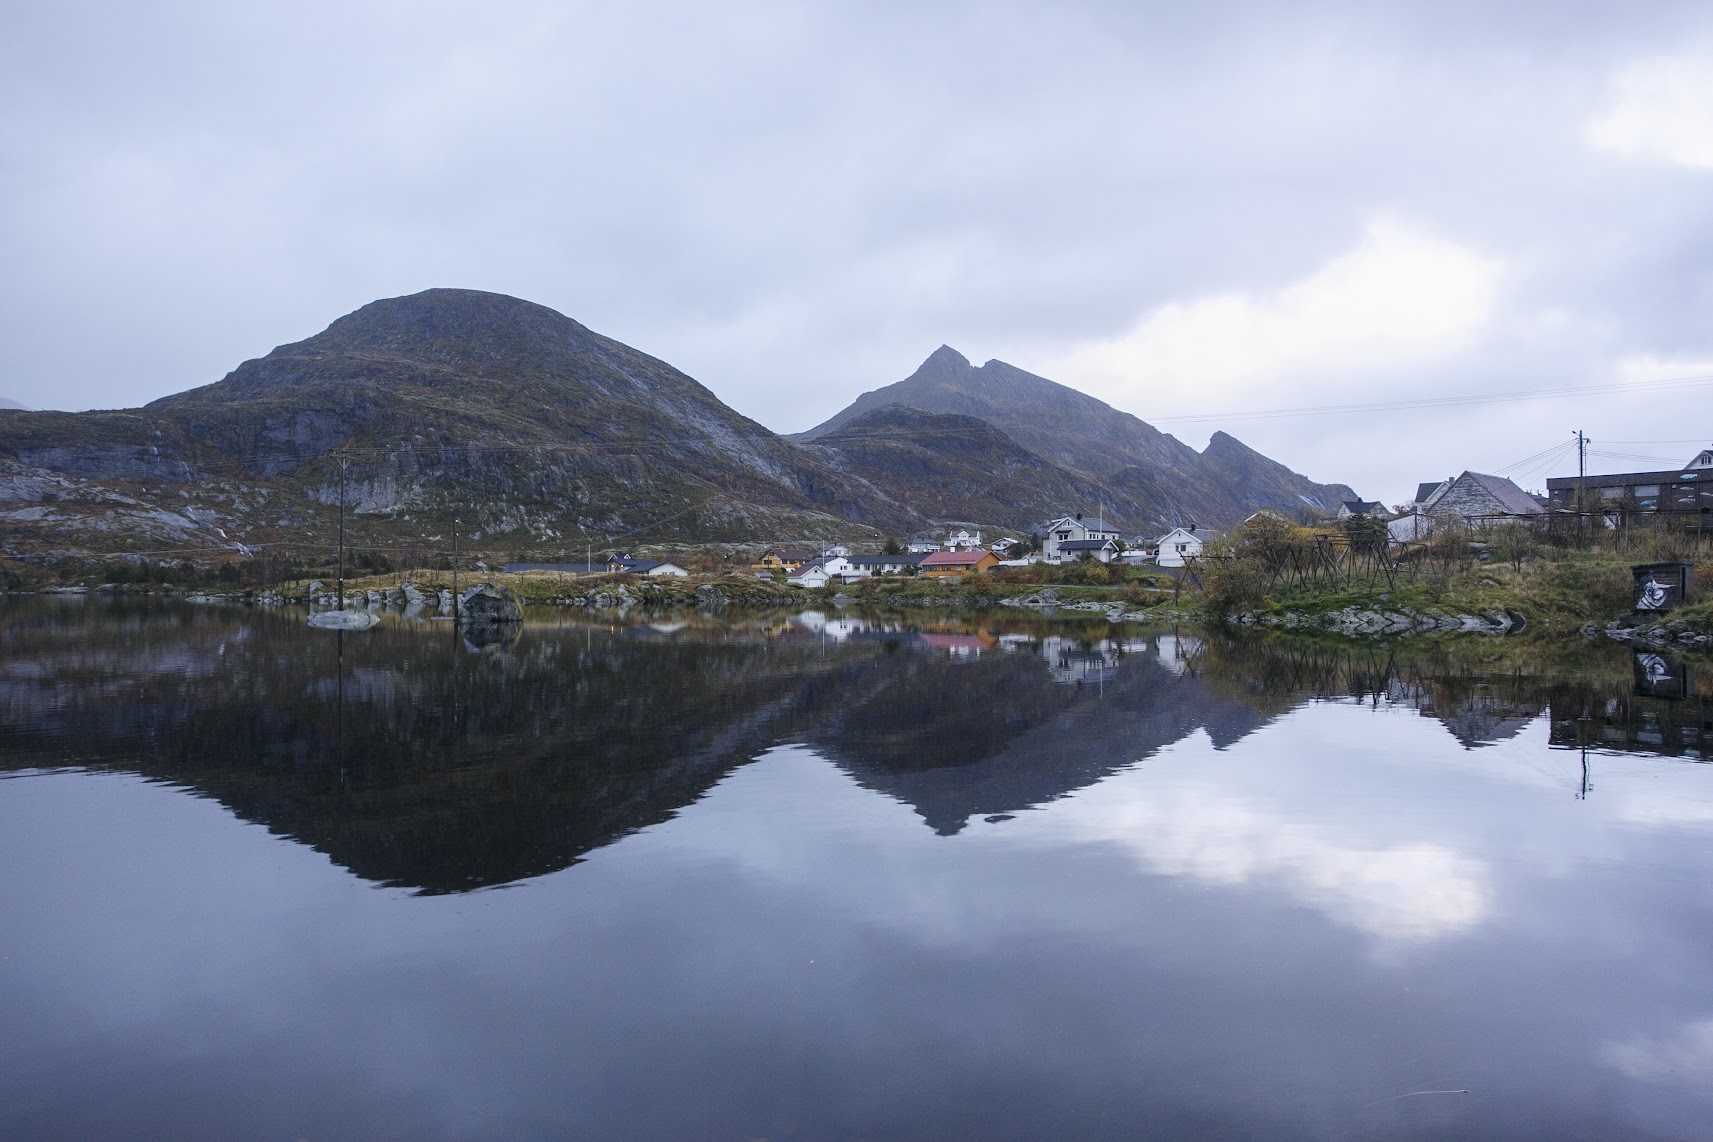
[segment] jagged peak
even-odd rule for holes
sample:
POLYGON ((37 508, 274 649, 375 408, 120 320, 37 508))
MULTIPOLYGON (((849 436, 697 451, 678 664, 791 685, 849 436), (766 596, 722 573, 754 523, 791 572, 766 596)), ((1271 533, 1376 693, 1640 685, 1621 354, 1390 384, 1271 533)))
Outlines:
POLYGON ((1262 456, 1239 439, 1222 430, 1216 430, 1210 437, 1208 445, 1203 451, 1204 455, 1210 453, 1234 451, 1244 454, 1262 456))
POLYGON ((923 363, 924 368, 931 365, 943 368, 950 366, 961 368, 971 368, 971 363, 963 354, 946 344, 943 344, 927 357, 923 363))

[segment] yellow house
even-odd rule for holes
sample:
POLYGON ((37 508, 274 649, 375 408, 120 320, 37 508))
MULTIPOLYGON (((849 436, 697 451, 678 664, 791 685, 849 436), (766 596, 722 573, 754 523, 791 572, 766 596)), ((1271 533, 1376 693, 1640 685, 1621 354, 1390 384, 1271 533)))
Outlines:
POLYGON ((757 563, 752 565, 752 569, 759 572, 785 571, 789 574, 798 570, 816 556, 806 552, 778 549, 766 552, 757 563))

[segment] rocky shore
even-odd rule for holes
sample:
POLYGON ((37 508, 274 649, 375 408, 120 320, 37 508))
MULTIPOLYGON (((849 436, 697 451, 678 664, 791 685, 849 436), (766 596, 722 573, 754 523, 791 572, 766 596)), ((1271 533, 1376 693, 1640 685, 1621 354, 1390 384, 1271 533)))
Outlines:
POLYGON ((1662 647, 1673 644, 1684 646, 1706 646, 1713 642, 1713 632, 1678 619, 1645 617, 1640 615, 1628 615, 1603 625, 1591 622, 1581 627, 1581 633, 1588 638, 1606 637, 1636 646, 1662 647))
POLYGON ((1430 610, 1361 608, 1352 606, 1344 609, 1317 613, 1278 612, 1242 612, 1227 616, 1226 623, 1239 626, 1334 633, 1355 638, 1402 637, 1417 635, 1457 633, 1463 634, 1504 635, 1521 632, 1527 625, 1525 617, 1518 612, 1497 610, 1481 614, 1473 614, 1430 610))

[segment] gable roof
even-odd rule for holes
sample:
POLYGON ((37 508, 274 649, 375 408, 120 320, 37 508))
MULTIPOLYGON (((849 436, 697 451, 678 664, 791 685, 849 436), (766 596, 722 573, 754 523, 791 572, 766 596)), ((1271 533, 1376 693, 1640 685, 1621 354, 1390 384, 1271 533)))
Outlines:
POLYGON ((1363 514, 1380 509, 1383 505, 1378 501, 1349 500, 1342 502, 1342 506, 1349 510, 1352 514, 1363 514))
POLYGON ((1043 531, 1049 531, 1062 524, 1071 524, 1089 531, 1106 531, 1115 533, 1120 530, 1117 525, 1098 517, 1090 517, 1078 518, 1073 515, 1062 515, 1046 522, 1043 526, 1043 531))
POLYGON ((1058 545, 1059 550, 1097 550, 1116 545, 1113 539, 1089 539, 1061 541, 1058 545))
POLYGON ((910 565, 919 564, 926 556, 920 553, 914 554, 901 553, 896 555, 857 555, 846 557, 848 562, 854 566, 910 565))
POLYGON ((1419 483, 1413 503, 1424 504, 1442 487, 1446 485, 1449 481, 1438 481, 1436 482, 1419 483))
POLYGON ((1469 478, 1493 496, 1510 514, 1521 515, 1541 514, 1545 510, 1536 499, 1507 478, 1465 471, 1459 479, 1469 478))
POLYGON ((920 566, 926 567, 935 566, 964 566, 973 565, 992 554, 984 549, 972 549, 963 551, 946 551, 931 553, 923 556, 920 566))

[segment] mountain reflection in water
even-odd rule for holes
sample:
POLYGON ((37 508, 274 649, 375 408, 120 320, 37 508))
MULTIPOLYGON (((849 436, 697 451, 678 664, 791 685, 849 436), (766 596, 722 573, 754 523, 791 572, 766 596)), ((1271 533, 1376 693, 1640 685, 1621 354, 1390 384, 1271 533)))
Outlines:
POLYGON ((998 614, 945 619, 832 612, 733 616, 540 614, 488 645, 398 614, 357 635, 307 630, 301 614, 132 600, 2 598, 0 619, 0 1136, 30 1138, 1012 1138, 1707 1138, 1713 1117, 1713 900, 1706 873, 1713 814, 1706 674, 1693 663, 1608 642, 1485 640, 1386 648, 998 614))
POLYGON ((808 742, 864 786, 910 805, 937 834, 1053 801, 1202 730, 1221 749, 1304 702, 1345 697, 1414 707, 1470 748, 1511 738, 1550 712, 1550 742, 1702 759, 1713 737, 1709 700, 1679 665, 1671 699, 1636 693, 1621 672, 1635 652, 1598 645, 1606 673, 1577 679, 1454 659, 1400 659, 1394 651, 1152 631, 1115 637, 1108 625, 1004 616, 936 621, 803 613, 762 619, 540 620, 483 646, 459 637, 447 623, 395 621, 361 634, 305 632, 296 614, 90 600, 9 604, 0 633, 0 706, 5 719, 3 770, 73 767, 131 771, 214 798, 237 815, 315 848, 366 880, 438 893, 494 886, 565 868, 601 845, 672 815, 776 742, 808 742))

